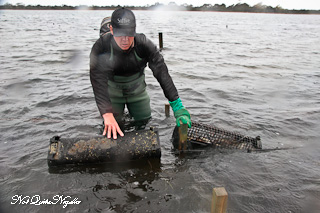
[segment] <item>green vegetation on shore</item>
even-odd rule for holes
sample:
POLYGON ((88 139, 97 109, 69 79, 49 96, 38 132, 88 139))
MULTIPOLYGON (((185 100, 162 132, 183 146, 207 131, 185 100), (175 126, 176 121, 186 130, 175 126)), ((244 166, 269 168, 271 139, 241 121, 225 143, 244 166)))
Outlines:
MULTIPOLYGON (((248 4, 244 3, 240 3, 228 6, 228 7, 224 4, 219 5, 219 4, 212 5, 210 4, 205 4, 199 7, 195 7, 187 4, 179 5, 173 2, 172 2, 167 5, 157 3, 153 5, 149 6, 124 6, 134 10, 153 10, 158 9, 174 11, 207 11, 230 12, 241 12, 264 13, 274 13, 297 14, 320 14, 320 10, 292 10, 284 9, 279 6, 273 7, 264 5, 260 3, 253 6, 249 6, 248 4)), ((16 9, 45 10, 72 10, 79 9, 102 10, 113 10, 122 6, 119 5, 115 6, 116 5, 108 6, 89 6, 83 5, 75 7, 66 5, 59 6, 25 5, 20 3, 13 5, 8 3, 3 5, 0 5, 0 9, 16 9)))

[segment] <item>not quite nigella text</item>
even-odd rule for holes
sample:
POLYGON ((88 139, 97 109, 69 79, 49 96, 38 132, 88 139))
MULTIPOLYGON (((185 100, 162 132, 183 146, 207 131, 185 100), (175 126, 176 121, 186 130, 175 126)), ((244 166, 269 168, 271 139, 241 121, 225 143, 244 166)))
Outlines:
POLYGON ((12 195, 12 200, 11 204, 13 205, 17 204, 18 205, 64 205, 61 207, 65 208, 69 205, 77 205, 81 203, 83 201, 78 200, 78 198, 73 198, 70 196, 59 195, 55 195, 51 198, 53 199, 42 199, 40 195, 27 196, 19 195, 14 195, 13 197, 12 195))

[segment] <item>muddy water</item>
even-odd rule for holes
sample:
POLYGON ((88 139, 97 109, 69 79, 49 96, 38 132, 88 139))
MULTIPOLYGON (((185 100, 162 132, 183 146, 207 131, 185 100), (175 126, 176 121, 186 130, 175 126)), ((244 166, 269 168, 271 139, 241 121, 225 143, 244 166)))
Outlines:
POLYGON ((185 12, 162 12, 136 11, 137 31, 145 33, 153 42, 158 43, 158 32, 163 32, 164 46, 163 54, 184 105, 189 109, 193 120, 255 137, 260 134, 264 148, 290 148, 282 150, 249 153, 232 150, 208 150, 180 157, 172 153, 170 140, 174 125, 174 117, 166 118, 164 113, 166 100, 151 71, 146 68, 146 80, 152 105, 152 124, 159 127, 162 155, 160 163, 145 162, 78 168, 70 168, 60 171, 49 171, 46 160, 49 140, 52 136, 74 137, 98 135, 101 121, 94 99, 88 73, 89 52, 99 33, 99 24, 105 16, 110 15, 112 11, 0 11, 1 22, 0 27, 1 38, 0 55, 1 108, 0 129, 0 208, 2 212, 210 212, 212 188, 224 186, 229 194, 228 212, 317 212, 320 198, 320 148, 319 144, 320 132, 320 57, 320 16, 302 15, 185 12), (72 203, 63 208, 62 199, 82 201, 72 203), (34 205, 39 201, 50 200, 52 204, 34 205))

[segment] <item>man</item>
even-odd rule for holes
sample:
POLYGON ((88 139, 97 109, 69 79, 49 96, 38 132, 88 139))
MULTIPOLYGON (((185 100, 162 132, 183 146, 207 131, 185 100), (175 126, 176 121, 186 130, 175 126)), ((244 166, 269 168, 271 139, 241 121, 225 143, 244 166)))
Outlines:
POLYGON ((103 135, 107 135, 107 137, 116 139, 118 134, 123 137, 124 135, 118 124, 122 117, 126 105, 131 116, 137 121, 143 121, 151 118, 150 99, 146 89, 144 70, 148 62, 149 66, 160 85, 174 112, 177 125, 180 126, 180 122, 187 124, 191 128, 191 122, 189 113, 182 104, 175 86, 170 76, 166 65, 162 56, 155 45, 143 34, 136 33, 136 22, 134 14, 131 10, 125 8, 121 8, 114 11, 111 18, 110 33, 103 34, 95 43, 92 48, 90 56, 90 78, 98 108, 104 120, 104 128, 103 135))

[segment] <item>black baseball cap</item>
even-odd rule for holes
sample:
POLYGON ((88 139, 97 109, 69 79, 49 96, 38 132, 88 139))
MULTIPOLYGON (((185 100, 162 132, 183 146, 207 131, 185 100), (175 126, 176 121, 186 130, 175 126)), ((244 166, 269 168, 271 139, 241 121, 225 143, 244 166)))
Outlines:
POLYGON ((135 28, 136 30, 136 23, 135 16, 131 10, 124 8, 120 8, 116 10, 112 13, 111 22, 111 24, 113 28, 113 35, 117 37, 122 36, 127 36, 134 37, 136 33, 135 28))

